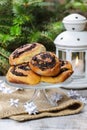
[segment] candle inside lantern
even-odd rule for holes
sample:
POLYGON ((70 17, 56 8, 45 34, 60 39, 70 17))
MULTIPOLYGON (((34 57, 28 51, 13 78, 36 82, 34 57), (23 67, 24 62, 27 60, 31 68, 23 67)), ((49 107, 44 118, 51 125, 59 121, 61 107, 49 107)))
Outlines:
POLYGON ((72 60, 72 64, 74 71, 74 75, 78 76, 82 74, 83 74, 84 70, 84 65, 83 60, 77 58, 79 57, 77 55, 75 60, 72 60))

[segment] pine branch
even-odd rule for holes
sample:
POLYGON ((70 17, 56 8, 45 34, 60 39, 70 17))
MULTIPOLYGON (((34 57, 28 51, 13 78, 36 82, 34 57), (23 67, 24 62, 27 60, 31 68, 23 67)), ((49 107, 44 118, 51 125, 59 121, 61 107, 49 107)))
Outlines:
POLYGON ((9 68, 9 63, 7 59, 0 55, 0 73, 1 71, 4 76, 7 72, 9 68))
POLYGON ((10 52, 1 47, 0 48, 0 55, 7 59, 8 60, 10 53, 10 52))
POLYGON ((8 57, 2 53, 0 51, 0 55, 1 55, 7 59, 9 59, 9 57, 8 57))
POLYGON ((50 35, 52 34, 49 32, 44 31, 44 32, 41 33, 41 36, 44 37, 52 42, 53 42, 53 40, 50 35))
POLYGON ((5 5, 6 4, 8 0, 0 0, 0 5, 5 5))

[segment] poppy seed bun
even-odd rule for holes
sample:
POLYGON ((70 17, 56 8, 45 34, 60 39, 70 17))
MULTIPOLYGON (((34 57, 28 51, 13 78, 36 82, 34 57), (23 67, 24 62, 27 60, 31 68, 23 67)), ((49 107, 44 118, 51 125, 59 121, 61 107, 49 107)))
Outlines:
POLYGON ((19 65, 15 66, 11 66, 8 71, 6 77, 6 79, 10 82, 15 83, 17 83, 22 84, 20 83, 25 84, 34 85, 40 82, 40 79, 41 77, 32 71, 29 66, 28 63, 26 63, 19 65))
POLYGON ((9 61, 10 65, 16 65, 24 63, 29 62, 34 55, 39 53, 42 52, 46 51, 46 48, 41 44, 37 43, 34 43, 30 44, 26 44, 22 46, 21 46, 18 48, 13 52, 12 53, 9 57, 9 61))
POLYGON ((72 66, 70 62, 68 61, 64 61, 60 60, 61 66, 60 73, 59 74, 55 76, 51 76, 47 77, 45 76, 41 76, 41 80, 42 82, 53 83, 59 83, 63 82, 71 76, 73 72, 72 66))
POLYGON ((32 58, 30 62, 29 63, 31 69, 36 73, 40 75, 47 76, 53 76, 57 75, 60 71, 60 64, 59 60, 55 54, 51 52, 42 52, 38 54, 33 57, 32 58))

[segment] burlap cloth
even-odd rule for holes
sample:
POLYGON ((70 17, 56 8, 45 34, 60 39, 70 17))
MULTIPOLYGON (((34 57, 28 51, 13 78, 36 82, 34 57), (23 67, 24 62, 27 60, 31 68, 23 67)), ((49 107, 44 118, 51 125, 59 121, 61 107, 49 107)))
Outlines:
POLYGON ((63 96, 63 98, 59 101, 57 106, 53 106, 51 105, 46 101, 47 102, 43 101, 46 99, 43 100, 43 93, 42 96, 39 98, 35 99, 35 103, 37 106, 39 110, 39 113, 35 114, 35 115, 33 114, 31 115, 26 112, 24 108, 25 101, 26 102, 28 102, 31 98, 33 94, 33 91, 35 90, 26 89, 24 90, 18 90, 14 92, 9 94, 3 93, 0 91, 0 118, 8 118, 13 119, 17 121, 24 121, 28 120, 37 119, 45 117, 50 117, 63 116, 73 114, 80 113, 82 110, 84 105, 83 104, 83 103, 77 100, 72 99, 67 96, 63 91, 59 91, 62 89, 51 89, 47 90, 47 93, 49 93, 49 95, 55 91, 63 96), (19 99, 19 102, 17 107, 10 104, 10 99, 19 99))

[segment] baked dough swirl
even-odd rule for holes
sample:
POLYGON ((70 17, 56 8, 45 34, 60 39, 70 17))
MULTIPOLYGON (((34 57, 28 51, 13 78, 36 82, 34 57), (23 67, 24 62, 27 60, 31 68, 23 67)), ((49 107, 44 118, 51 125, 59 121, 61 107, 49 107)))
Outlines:
POLYGON ((59 83, 64 82, 67 78, 71 76, 73 72, 73 69, 71 63, 68 61, 64 61, 60 60, 61 67, 60 72, 59 74, 55 76, 51 76, 47 77, 45 76, 41 76, 41 80, 42 82, 53 83, 59 83))
POLYGON ((61 67, 61 71, 68 70, 73 70, 71 63, 68 61, 60 60, 61 67))
POLYGON ((36 73, 43 76, 53 76, 57 75, 60 71, 60 64, 59 60, 54 53, 50 52, 42 52, 38 54, 33 57, 32 58, 32 59, 29 63, 31 69, 36 73))
POLYGON ((9 82, 18 83, 27 84, 31 85, 34 85, 40 82, 40 78, 42 78, 31 70, 28 63, 23 63, 25 64, 21 64, 16 66, 11 66, 8 71, 6 77, 9 82))
POLYGON ((29 62, 34 55, 39 53, 42 52, 46 51, 46 49, 42 44, 38 43, 34 43, 30 44, 26 44, 21 46, 14 51, 13 51, 9 57, 9 61, 10 65, 16 65, 24 63, 29 62))

